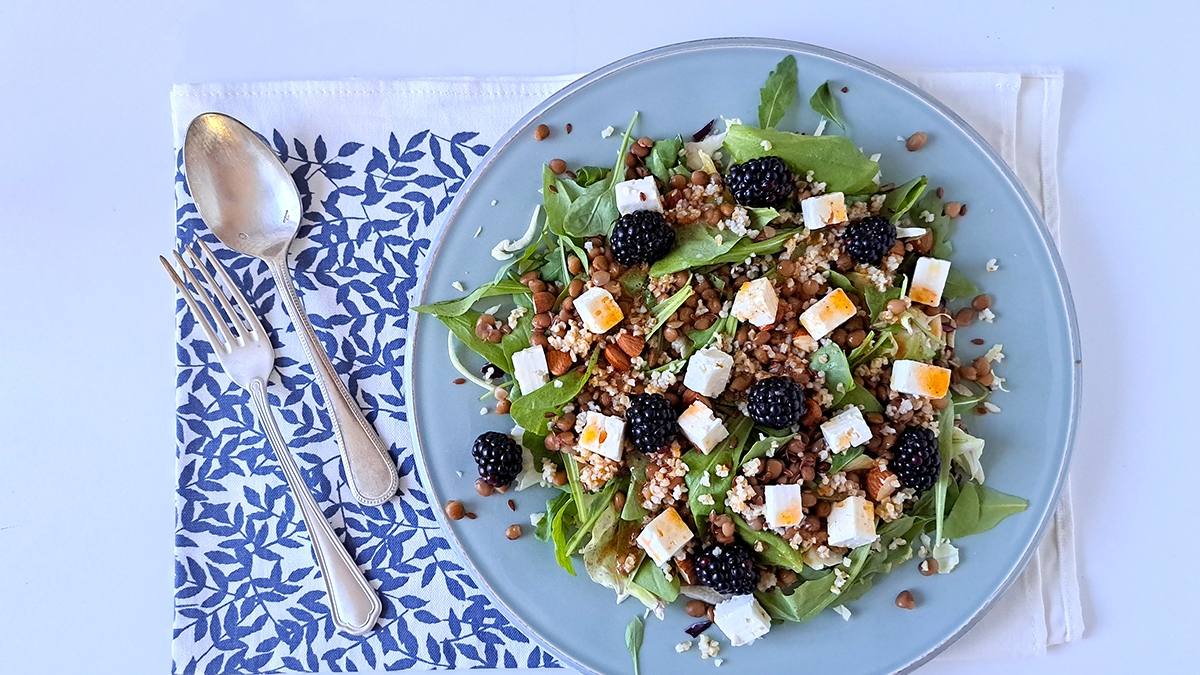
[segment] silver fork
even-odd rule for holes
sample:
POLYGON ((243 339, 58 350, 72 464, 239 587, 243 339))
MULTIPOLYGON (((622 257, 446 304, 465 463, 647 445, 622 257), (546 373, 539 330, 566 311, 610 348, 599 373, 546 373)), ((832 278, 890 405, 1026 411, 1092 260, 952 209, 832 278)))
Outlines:
POLYGON ((372 631, 382 610, 381 600, 336 535, 317 504, 275 420, 266 395, 266 386, 274 366, 274 349, 260 321, 243 294, 204 242, 200 241, 200 247, 205 257, 220 276, 226 291, 242 311, 240 316, 194 249, 185 248, 192 262, 207 283, 207 290, 202 286, 193 270, 177 251, 173 257, 187 279, 186 284, 164 256, 159 258, 187 303, 198 324, 203 328, 223 368, 236 384, 249 392, 259 420, 277 457, 308 531, 316 559, 322 573, 333 621, 338 628, 353 635, 364 635, 372 631), (199 296, 216 326, 212 325, 198 304, 195 295, 199 296), (224 320, 213 299, 215 295, 228 320, 224 320))

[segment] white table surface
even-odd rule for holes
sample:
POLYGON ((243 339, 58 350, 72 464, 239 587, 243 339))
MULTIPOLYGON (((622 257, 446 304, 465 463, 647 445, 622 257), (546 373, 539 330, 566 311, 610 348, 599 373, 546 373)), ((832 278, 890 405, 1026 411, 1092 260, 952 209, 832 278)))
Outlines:
POLYGON ((818 43, 889 66, 966 69, 1061 65, 1066 71, 1061 140, 1062 244, 1079 314, 1085 358, 1084 405, 1073 472, 1087 636, 1037 659, 932 665, 922 673, 1063 673, 1193 672, 1198 586, 1191 574, 1200 555, 1196 524, 1195 434, 1183 429, 1197 417, 1189 387, 1197 380, 1195 294, 1188 291, 1200 247, 1200 223, 1190 203, 1200 181, 1197 10, 1192 2, 1067 2, 937 3, 714 3, 545 3, 533 14, 504 2, 341 3, 334 13, 311 1, 297 2, 287 14, 244 1, 102 3, 4 0, 0 13, 0 673, 168 673, 172 611, 173 469, 173 290, 154 257, 173 246, 173 168, 168 91, 177 82, 582 72, 659 44, 718 35, 764 35, 818 43))

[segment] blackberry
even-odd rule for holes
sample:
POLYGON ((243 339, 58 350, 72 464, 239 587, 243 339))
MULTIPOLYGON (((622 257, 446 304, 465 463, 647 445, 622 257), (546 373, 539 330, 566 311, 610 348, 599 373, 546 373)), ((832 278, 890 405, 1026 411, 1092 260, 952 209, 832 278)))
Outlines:
POLYGON ((643 453, 651 453, 656 452, 671 444, 678 432, 677 414, 670 402, 660 394, 641 394, 633 397, 625 416, 630 438, 636 448, 643 453))
POLYGON ((640 210, 620 216, 609 239, 609 243, 616 261, 622 265, 629 266, 641 263, 653 263, 667 255, 674 245, 676 237, 674 229, 667 224, 662 214, 656 211, 640 210))
POLYGON ((767 156, 731 166, 724 180, 739 204, 751 207, 764 207, 775 206, 792 195, 795 187, 794 176, 782 159, 775 156, 767 156))
POLYGON ((883 216, 870 216, 861 220, 853 222, 844 230, 842 248, 858 263, 863 264, 878 265, 895 243, 897 234, 895 226, 883 216))
POLYGON ((901 431, 891 449, 894 458, 888 463, 889 468, 899 479, 904 486, 913 489, 919 494, 928 490, 938 479, 941 467, 941 460, 936 435, 932 430, 924 427, 910 426, 901 431))
POLYGON ((771 428, 780 429, 786 428, 798 423, 806 411, 803 392, 795 381, 787 377, 773 376, 759 381, 752 386, 747 394, 749 415, 757 422, 771 428))
POLYGON ((751 551, 746 544, 736 540, 730 544, 715 543, 703 548, 692 559, 695 574, 700 584, 711 588, 719 593, 733 595, 743 595, 752 593, 756 590, 759 579, 759 572, 755 567, 751 551))
POLYGON ((488 483, 496 487, 502 487, 511 483, 522 470, 522 449, 508 434, 491 431, 479 436, 474 443, 472 454, 477 464, 480 476, 488 483))

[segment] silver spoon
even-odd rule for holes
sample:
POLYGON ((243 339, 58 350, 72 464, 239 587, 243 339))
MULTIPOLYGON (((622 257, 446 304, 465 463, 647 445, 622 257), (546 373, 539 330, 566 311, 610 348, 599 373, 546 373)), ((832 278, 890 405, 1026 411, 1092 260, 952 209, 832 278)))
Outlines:
POLYGON ((399 480, 395 463, 339 378, 312 327, 294 287, 287 265, 288 249, 298 229, 302 215, 301 202, 295 183, 272 149, 250 129, 232 117, 218 113, 204 113, 191 121, 184 144, 184 162, 187 183, 200 215, 216 236, 228 247, 266 262, 293 322, 325 400, 329 402, 334 433, 354 498, 365 505, 378 505, 390 499, 398 490, 399 480))

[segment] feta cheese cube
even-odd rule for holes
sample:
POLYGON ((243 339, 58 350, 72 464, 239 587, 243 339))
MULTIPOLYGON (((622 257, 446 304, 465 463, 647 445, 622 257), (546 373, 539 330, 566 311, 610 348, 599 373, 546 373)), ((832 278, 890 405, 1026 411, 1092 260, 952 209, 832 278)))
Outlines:
POLYGON ((760 328, 774 324, 778 308, 778 297, 771 281, 767 278, 763 277, 744 283, 736 294, 732 309, 732 313, 737 319, 748 322, 760 328))
POLYGON ((820 340, 856 314, 856 308, 844 290, 838 288, 811 306, 800 315, 799 321, 814 340, 820 340))
POLYGON ((846 222, 847 218, 847 212, 843 192, 834 192, 805 199, 801 201, 801 208, 805 227, 811 230, 818 230, 830 225, 846 222))
POLYGON ((535 345, 512 354, 512 360, 515 377, 518 383, 522 395, 526 395, 536 390, 545 384, 549 379, 546 356, 543 347, 535 345))
POLYGON ((734 597, 717 604, 714 610, 714 622, 730 640, 731 647, 748 644, 769 632, 771 625, 770 617, 751 593, 734 597))
POLYGON ((874 542, 877 537, 875 529, 873 504, 863 496, 852 496, 835 504, 827 519, 828 545, 854 548, 874 542))
POLYGON ((821 431, 832 453, 840 453, 852 447, 863 445, 871 439, 872 433, 864 418, 860 409, 855 406, 850 406, 843 411, 821 425, 821 431))
POLYGON ((734 362, 733 357, 714 347, 707 347, 698 351, 690 357, 684 377, 684 386, 704 396, 711 397, 721 394, 726 388, 731 376, 734 362))
POLYGON ((588 412, 585 425, 579 437, 579 447, 588 451, 599 454, 615 461, 621 461, 622 455, 622 445, 625 428, 625 421, 618 417, 605 415, 597 412, 588 412))
POLYGON ((716 418, 710 408, 700 401, 694 401, 678 419, 678 423, 683 433, 702 453, 707 454, 713 450, 717 444, 728 437, 729 433, 720 419, 716 418))
POLYGON ((949 261, 928 257, 922 257, 917 260, 908 294, 909 299, 913 302, 933 306, 940 304, 941 298, 948 276, 951 265, 949 261))
POLYGON ((661 566, 667 562, 693 538, 693 534, 673 507, 669 507, 648 523, 637 538, 637 543, 650 557, 656 564, 661 566))
POLYGON ((780 484, 764 486, 765 518, 768 525, 778 528, 786 528, 796 526, 805 520, 801 499, 803 486, 799 484, 780 484))
POLYGON ((937 399, 944 397, 949 390, 951 371, 946 368, 911 360, 898 360, 893 363, 890 385, 893 390, 902 393, 937 399))
POLYGON ((624 318, 623 313, 611 294, 602 287, 591 287, 574 300, 574 306, 585 328, 589 331, 596 334, 602 334, 618 324, 624 318))
POLYGON ((619 183, 614 187, 615 201, 618 211, 622 215, 641 210, 663 211, 659 192, 653 176, 648 176, 640 179, 629 180, 619 183))

